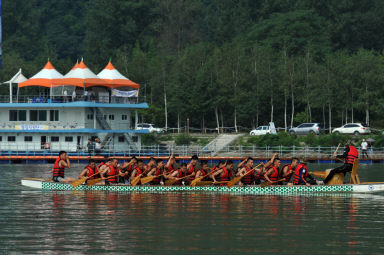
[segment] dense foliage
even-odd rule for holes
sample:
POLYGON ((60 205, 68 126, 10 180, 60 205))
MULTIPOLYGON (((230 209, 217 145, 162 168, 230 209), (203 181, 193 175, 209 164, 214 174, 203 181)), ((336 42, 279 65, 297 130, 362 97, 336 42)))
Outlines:
POLYGON ((143 114, 144 120, 161 126, 174 127, 185 125, 188 117, 192 127, 243 126, 250 128, 274 120, 277 126, 286 128, 303 121, 317 121, 327 126, 338 126, 346 122, 364 122, 377 127, 384 126, 381 116, 384 105, 383 69, 384 21, 384 2, 380 0, 321 1, 315 0, 199 0, 88 0, 76 1, 8 0, 3 2, 3 65, 0 75, 2 81, 8 80, 21 66, 28 77, 37 72, 49 57, 60 72, 66 73, 80 57, 84 57, 86 63, 94 72, 99 72, 110 58, 118 69, 132 80, 141 84, 140 93, 148 99, 151 109, 143 114))

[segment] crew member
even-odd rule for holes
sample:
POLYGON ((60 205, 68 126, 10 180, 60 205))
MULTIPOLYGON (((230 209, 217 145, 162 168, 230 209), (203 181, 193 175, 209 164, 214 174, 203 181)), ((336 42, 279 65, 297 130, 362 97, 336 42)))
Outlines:
POLYGON ((298 158, 293 158, 292 157, 291 164, 287 164, 283 166, 282 170, 281 168, 281 173, 280 178, 286 179, 283 182, 283 184, 286 184, 290 182, 292 176, 293 176, 295 169, 298 164, 299 161, 298 158))
POLYGON ((110 158, 105 157, 105 160, 99 163, 98 168, 100 173, 105 172, 108 170, 110 165, 111 165, 112 161, 112 159, 110 158))
POLYGON ((309 186, 314 185, 316 184, 316 180, 310 175, 306 164, 305 162, 302 162, 296 166, 294 173, 293 182, 294 185, 305 185, 309 187, 309 186))
POLYGON ((131 183, 130 182, 130 177, 134 168, 137 163, 137 159, 134 155, 129 162, 124 162, 121 167, 122 178, 124 183, 127 184, 131 183))
POLYGON ((263 168, 260 170, 258 174, 256 174, 255 180, 255 184, 261 184, 261 183, 266 181, 265 176, 266 173, 270 168, 273 164, 273 163, 278 156, 278 153, 274 153, 270 160, 266 163, 261 163, 263 164, 263 168))
POLYGON ((176 171, 176 159, 174 155, 171 155, 168 160, 167 165, 166 163, 165 168, 168 174, 169 173, 170 173, 174 171, 175 169, 176 171))
POLYGON ((52 169, 53 175, 53 180, 54 182, 58 182, 69 183, 75 181, 75 179, 70 177, 65 178, 64 175, 64 169, 67 168, 71 168, 71 166, 68 155, 67 154, 65 151, 61 151, 60 150, 59 155, 54 164, 53 171, 52 169))
POLYGON ((277 185, 277 184, 279 180, 280 173, 280 169, 279 168, 281 163, 279 158, 275 157, 273 161, 273 163, 269 168, 264 175, 265 180, 271 183, 273 184, 271 185, 277 185))
POLYGON ((188 170, 187 175, 191 175, 192 176, 188 178, 188 182, 192 182, 190 181, 194 180, 197 170, 198 155, 197 157, 197 155, 193 155, 191 158, 191 160, 189 164, 188 163, 187 168, 188 170))
POLYGON ((154 176, 156 177, 152 180, 151 184, 155 185, 164 184, 162 176, 159 176, 163 174, 164 170, 164 161, 160 159, 158 159, 156 163, 158 164, 152 169, 152 170, 148 172, 147 176, 154 176))
POLYGON ((344 175, 348 172, 352 171, 353 164, 355 159, 357 159, 359 156, 358 152, 355 146, 351 145, 346 145, 344 152, 342 155, 337 155, 337 154, 336 150, 333 155, 333 156, 339 159, 344 159, 344 163, 343 165, 332 170, 330 172, 326 178, 324 180, 324 184, 327 184, 333 177, 336 173, 344 173, 344 175))
POLYGON ((117 177, 122 176, 119 170, 118 165, 118 160, 114 158, 115 159, 112 159, 111 163, 108 167, 105 172, 101 173, 102 177, 106 178, 105 182, 107 185, 112 184, 117 184, 119 179, 119 178, 117 177))
MULTIPOLYGON (((226 165, 222 167, 214 173, 212 174, 212 178, 214 183, 219 182, 228 182, 230 179, 232 175, 233 162, 230 160, 229 159, 226 163, 226 165)), ((225 183, 224 183, 219 184, 224 187, 225 183)))
POLYGON ((140 177, 144 177, 144 173, 146 172, 144 164, 142 160, 140 159, 137 160, 137 164, 134 168, 131 175, 130 179, 132 180, 136 177, 140 175, 142 176, 140 177))
POLYGON ((184 182, 179 178, 185 177, 187 173, 187 165, 186 163, 182 163, 180 167, 180 169, 177 169, 170 174, 164 177, 167 179, 179 179, 181 180, 179 180, 173 184, 175 185, 182 185, 183 183, 184 182))
POLYGON ((237 172, 236 176, 244 176, 241 180, 239 184, 242 185, 250 185, 254 184, 256 172, 254 168, 253 170, 254 160, 250 157, 244 161, 237 166, 243 167, 237 172))
POLYGON ((201 161, 200 165, 200 169, 196 172, 195 178, 205 177, 201 180, 204 181, 209 181, 209 176, 208 178, 209 173, 209 169, 208 162, 206 161, 201 161))
POLYGON ((151 171, 156 165, 156 161, 152 156, 149 160, 148 164, 146 166, 145 164, 145 169, 143 169, 147 172, 151 171))
POLYGON ((98 166, 97 168, 95 161, 96 160, 90 159, 88 164, 79 175, 79 179, 86 177, 88 177, 88 180, 95 179, 95 178, 99 178, 98 170, 98 166))

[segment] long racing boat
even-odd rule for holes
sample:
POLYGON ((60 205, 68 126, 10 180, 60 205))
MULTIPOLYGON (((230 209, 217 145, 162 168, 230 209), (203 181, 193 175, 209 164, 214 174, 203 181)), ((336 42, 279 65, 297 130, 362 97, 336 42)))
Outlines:
POLYGON ((333 194, 340 193, 376 193, 384 191, 384 183, 373 183, 351 184, 327 185, 316 185, 308 187, 300 185, 296 186, 291 186, 281 185, 264 187, 264 188, 259 185, 251 186, 234 186, 230 188, 223 186, 197 186, 193 187, 187 186, 171 186, 149 185, 131 186, 122 184, 120 185, 94 185, 90 186, 84 185, 80 185, 75 188, 70 184, 59 183, 37 178, 26 178, 21 180, 21 184, 28 187, 42 190, 65 191, 79 190, 84 191, 100 191, 123 192, 148 192, 152 193, 165 192, 195 192, 226 193, 249 194, 297 194, 320 193, 329 193, 333 194))

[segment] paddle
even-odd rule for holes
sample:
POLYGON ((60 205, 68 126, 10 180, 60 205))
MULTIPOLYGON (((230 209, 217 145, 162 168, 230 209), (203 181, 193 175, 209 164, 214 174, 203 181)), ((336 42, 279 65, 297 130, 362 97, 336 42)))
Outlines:
POLYGON ((332 154, 335 155, 336 154, 337 156, 337 152, 341 144, 342 143, 339 143, 334 153, 332 154))
MULTIPOLYGON (((272 183, 268 181, 264 181, 266 182, 261 183, 261 188, 264 188, 269 186, 273 184, 272 183)), ((286 179, 284 178, 281 179, 276 182, 284 181, 286 179)))
POLYGON ((227 183, 227 187, 230 188, 234 186, 236 184, 245 176, 253 172, 254 169, 261 165, 261 163, 259 164, 250 171, 243 175, 244 176, 239 176, 235 178, 227 183))
POLYGON ((91 186, 100 182, 100 181, 115 177, 120 176, 118 175, 113 175, 115 176, 110 176, 106 178, 105 177, 103 178, 97 178, 92 180, 88 180, 86 184, 89 186, 91 186))
POLYGON ((91 177, 95 176, 96 175, 100 173, 98 172, 94 174, 93 175, 81 178, 72 182, 73 189, 74 188, 75 188, 83 183, 88 179, 91 177))
POLYGON ((221 181, 217 182, 207 181, 200 181, 196 183, 195 186, 206 186, 220 184, 225 184, 229 182, 227 181, 221 181))
POLYGON ((163 176, 165 173, 162 174, 157 176, 152 176, 144 177, 140 179, 141 184, 145 184, 152 181, 155 177, 156 178, 163 176))
POLYGON ((194 187, 195 185, 196 187, 196 183, 199 182, 206 177, 212 173, 209 173, 205 175, 195 179, 190 183, 190 186, 194 187))
POLYGON ((136 186, 139 182, 141 178, 141 177, 143 174, 143 173, 139 175, 134 178, 131 182, 131 186, 136 186))
POLYGON ((172 185, 178 181, 189 177, 193 176, 193 174, 179 178, 168 180, 166 180, 165 185, 165 186, 169 186, 172 185))

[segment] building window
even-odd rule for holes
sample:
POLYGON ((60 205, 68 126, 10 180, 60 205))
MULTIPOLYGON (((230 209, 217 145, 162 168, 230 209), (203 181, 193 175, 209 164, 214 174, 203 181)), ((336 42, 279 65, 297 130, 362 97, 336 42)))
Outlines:
POLYGON ((50 121, 59 121, 59 111, 57 110, 50 110, 50 121))
POLYGON ((107 120, 107 115, 103 115, 104 120, 107 120))
POLYGON ((33 121, 47 121, 47 111, 45 110, 30 110, 30 119, 28 120, 33 121))
POLYGON ((10 110, 9 113, 9 121, 26 121, 26 110, 10 110))
POLYGON ((0 143, 2 140, 2 136, 0 136, 0 143))
POLYGON ((65 138, 65 142, 73 142, 73 137, 71 136, 66 136, 65 138))
POLYGON ((134 142, 138 142, 138 136, 132 136, 132 141, 134 142))
POLYGON ((32 136, 25 136, 24 139, 25 142, 32 142, 33 140, 32 136))
POLYGON ((124 142, 124 136, 118 136, 118 142, 124 142))
POLYGON ((16 137, 14 136, 8 136, 8 142, 15 142, 16 141, 16 137))
POLYGON ((47 121, 47 111, 45 110, 38 110, 38 120, 41 121, 47 121))
POLYGON ((18 111, 16 110, 10 110, 9 113, 9 121, 16 121, 18 120, 18 116, 16 115, 18 115, 18 111))
POLYGON ((110 115, 109 116, 109 120, 114 120, 114 115, 112 114, 110 115))
POLYGON ((88 120, 93 120, 94 119, 94 115, 92 114, 88 114, 87 117, 88 120))
POLYGON ((127 120, 127 115, 122 115, 122 120, 127 120))
POLYGON ((59 142, 59 137, 57 136, 52 136, 51 138, 51 142, 59 142))

